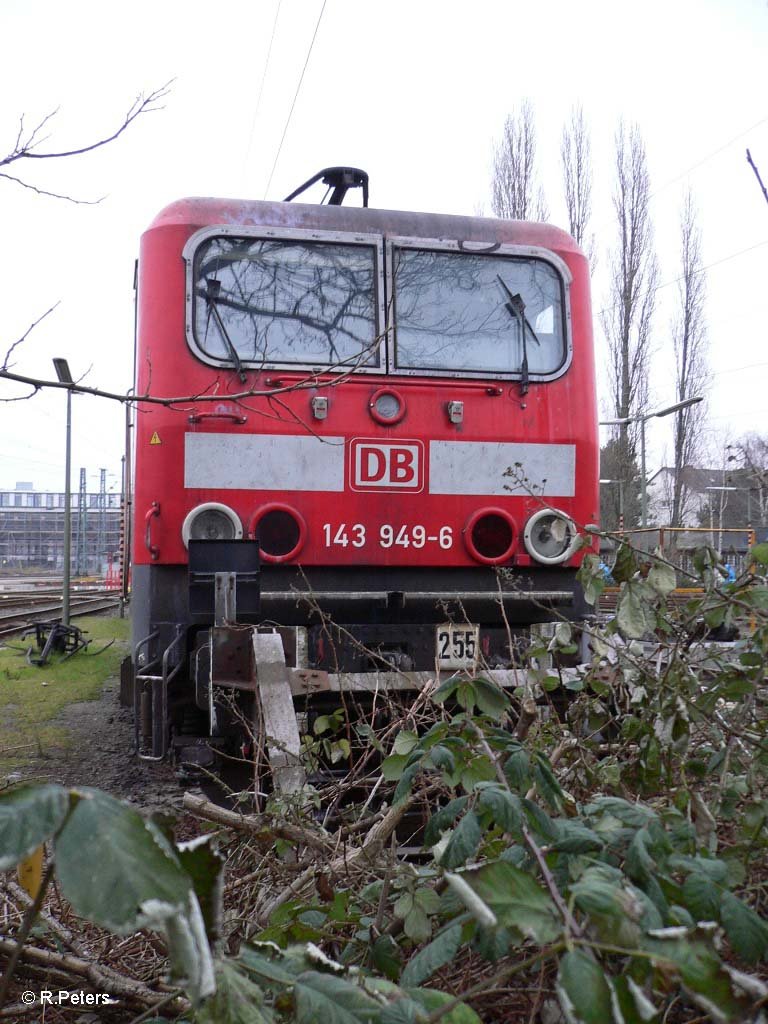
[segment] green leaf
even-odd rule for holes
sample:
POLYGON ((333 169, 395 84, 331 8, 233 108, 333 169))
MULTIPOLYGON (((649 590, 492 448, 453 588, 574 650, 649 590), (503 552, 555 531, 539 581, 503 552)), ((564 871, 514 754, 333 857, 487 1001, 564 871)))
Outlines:
POLYGON ((507 709, 510 704, 509 697, 498 685, 482 677, 478 677, 474 681, 476 700, 480 711, 495 718, 499 718, 507 709))
POLYGON ((170 845, 157 830, 151 830, 139 814, 126 804, 96 790, 84 789, 79 791, 80 799, 55 842, 57 873, 64 894, 77 914, 120 934, 125 934, 145 926, 156 926, 180 912, 186 913, 192 886, 170 845))
POLYGON ((427 823, 424 834, 424 847, 431 846, 438 842, 442 833, 450 827, 465 807, 468 800, 468 796, 461 796, 450 801, 443 807, 434 813, 427 823))
POLYGON ((8 870, 27 857, 44 842, 52 837, 59 828, 66 817, 70 802, 69 794, 63 787, 52 785, 22 786, 3 793, 0 797, 0 871, 8 870))
POLYGON ((652 1021, 658 1021, 659 1017, 656 1008, 629 974, 616 977, 606 976, 606 980, 613 991, 616 1014, 616 1019, 622 1024, 647 1024, 652 1021))
POLYGON ((415 892, 414 896, 414 900, 426 914, 434 914, 438 912, 440 905, 440 897, 432 888, 424 888, 415 892))
POLYGON ((618 797, 600 797, 586 807, 586 813, 592 815, 596 813, 609 814, 624 824, 630 826, 641 827, 657 819, 655 812, 643 804, 630 802, 618 797))
POLYGON ((638 566, 634 551, 628 543, 622 542, 618 550, 613 568, 610 573, 618 584, 631 580, 638 570, 638 566))
POLYGON ((463 788, 468 792, 472 791, 478 784, 492 780, 496 777, 494 766, 491 760, 483 754, 472 757, 466 765, 461 773, 460 781, 463 788))
POLYGON ((720 909, 722 923, 731 946, 740 958, 749 964, 756 964, 768 955, 768 923, 753 910, 730 892, 726 892, 722 898, 720 909))
POLYGON ((531 784, 530 769, 530 761, 528 753, 525 749, 521 748, 511 754, 507 759, 503 768, 504 774, 513 789, 520 791, 527 790, 531 784))
POLYGON ((614 1019, 609 985, 604 972, 592 957, 578 949, 565 953, 560 962, 556 986, 556 990, 560 1004, 569 1024, 610 1024, 614 1019))
POLYGON ((533 773, 535 783, 540 794, 553 811, 558 811, 562 807, 563 791, 553 772, 548 760, 542 755, 536 754, 534 758, 533 773))
POLYGON ((601 565, 601 560, 597 554, 589 553, 584 556, 576 578, 581 583, 587 603, 591 605, 595 604, 605 588, 607 582, 601 565))
POLYGON ((394 753, 400 755, 406 755, 410 753, 418 743, 418 735, 414 732, 406 730, 402 730, 396 737, 394 742, 393 749, 394 753))
POLYGON ((381 767, 381 771, 382 775, 386 781, 394 781, 400 779, 408 761, 408 755, 404 754, 393 754, 383 760, 381 767))
POLYGON ((418 1003, 408 997, 404 997, 387 1004, 382 1010, 379 1024, 422 1024, 425 1018, 423 1007, 418 1003))
POLYGON ((390 935, 382 934, 376 940, 371 948, 371 955, 373 963, 377 970, 394 982, 398 979, 401 969, 401 959, 400 948, 390 935))
POLYGON ((625 865, 625 869, 629 877, 634 881, 644 884, 656 869, 656 863, 649 850, 651 839, 647 828, 643 827, 636 832, 627 850, 625 865))
POLYGON ((685 880, 681 889, 684 907, 691 913, 695 921, 716 921, 720 920, 721 889, 712 879, 700 872, 693 872, 685 880))
POLYGON ((476 852, 482 837, 482 832, 475 812, 471 810, 465 813, 454 830, 440 859, 441 866, 450 870, 463 865, 476 852))
POLYGON ((455 697, 458 704, 467 711, 471 711, 474 707, 476 703, 476 692, 473 680, 465 679, 460 681, 455 691, 455 697))
POLYGON ((630 885, 621 873, 604 865, 596 865, 583 872, 579 880, 571 886, 570 892, 580 910, 589 915, 590 921, 602 939, 629 948, 637 942, 643 926, 660 927, 662 921, 654 905, 642 891, 630 885))
POLYGON ((650 570, 648 577, 648 583, 662 598, 666 598, 675 589, 677 585, 675 569, 671 565, 661 562, 655 561, 650 570))
POLYGON ((668 977, 671 964, 676 967, 684 987, 701 1007, 716 1020, 727 1021, 738 1021, 752 1019, 754 987, 751 993, 747 994, 742 987, 734 983, 735 979, 711 947, 711 937, 697 938, 702 934, 701 930, 692 929, 688 934, 678 934, 678 929, 670 929, 665 933, 658 933, 643 939, 642 945, 668 977))
POLYGON ((419 986, 442 967, 453 960, 462 943, 462 926, 458 924, 451 926, 436 936, 432 941, 413 957, 409 961, 401 977, 401 984, 405 987, 419 986))
MULTIPOLYGON (((454 996, 432 989, 419 988, 417 989, 407 989, 407 994, 421 1005, 427 1013, 433 1013, 440 1010, 448 1003, 453 1003, 454 996)), ((474 1010, 461 1002, 451 1010, 440 1017, 441 1024, 482 1024, 481 1020, 474 1010)))
POLYGON ((414 779, 421 769, 421 765, 417 762, 409 765, 403 772, 393 794, 393 806, 410 795, 414 779))
POLYGON ((394 904, 393 911, 396 917, 400 919, 404 919, 409 914, 413 907, 414 903, 414 898, 412 892, 406 891, 400 895, 394 904))
POLYGON ((431 936, 432 926, 429 918, 420 905, 414 903, 411 910, 405 917, 403 924, 404 933, 416 943, 421 943, 427 940, 431 936))
POLYGON ((451 678, 439 686, 432 696, 433 701, 437 703, 442 703, 452 696, 460 683, 460 678, 451 678))
POLYGON ((570 854, 584 854, 598 851, 603 849, 604 843, 595 832, 576 821, 562 821, 557 823, 560 836, 550 849, 554 851, 570 854))
MULTIPOLYGON (((295 962, 287 959, 278 954, 277 956, 268 956, 256 949, 245 946, 240 951, 239 959, 245 969, 250 973, 255 975, 263 983, 280 988, 294 983, 297 971, 292 971, 291 967, 295 966, 295 962)), ((262 948, 266 948, 266 943, 262 943, 262 948)))
POLYGON ((460 876, 493 912, 499 924, 531 938, 538 943, 552 942, 561 932, 562 926, 557 911, 550 897, 529 874, 504 861, 486 864, 475 870, 463 872, 460 876))
POLYGON ((187 843, 179 844, 176 851, 181 866, 191 880, 202 913, 209 942, 217 941, 221 932, 224 858, 213 848, 214 836, 207 834, 187 843))
POLYGON ((272 1024, 276 1019, 272 1010, 264 1005, 262 990, 236 967, 232 961, 224 960, 217 964, 216 973, 216 992, 197 1010, 194 1024, 272 1024))
POLYGON ((546 812, 535 803, 527 798, 523 798, 520 802, 529 826, 537 836, 543 839, 547 842, 553 842, 557 840, 558 836, 557 828, 552 819, 548 816, 546 812))
POLYGON ((481 810, 489 810, 495 823, 505 832, 516 833, 520 831, 522 820, 522 811, 519 797, 497 784, 489 783, 478 787, 479 794, 478 805, 481 810))
POLYGON ((381 1004, 368 995, 358 986, 345 979, 334 975, 310 971, 299 975, 295 982, 294 999, 297 1024, 367 1024, 380 1018, 381 1004))
POLYGON ((760 543, 751 547, 748 557, 749 560, 756 562, 763 567, 768 566, 768 543, 760 543))
POLYGON ((647 601, 641 584, 633 583, 627 583, 620 593, 616 616, 616 622, 623 634, 627 637, 633 639, 640 639, 655 628, 656 620, 655 614, 647 601))
POLYGON ((441 744, 437 744, 429 751, 429 759, 437 769, 443 769, 450 775, 454 773, 456 768, 454 756, 448 748, 441 744))

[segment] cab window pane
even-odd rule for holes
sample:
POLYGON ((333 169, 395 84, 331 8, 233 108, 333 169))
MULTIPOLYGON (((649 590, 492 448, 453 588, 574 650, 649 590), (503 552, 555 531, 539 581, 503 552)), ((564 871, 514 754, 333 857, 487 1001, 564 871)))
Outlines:
POLYGON ((235 362, 233 349, 241 363, 251 366, 294 364, 315 367, 353 369, 357 366, 374 367, 381 365, 376 326, 375 248, 368 246, 307 241, 212 237, 197 249, 194 266, 193 323, 195 340, 204 354, 227 363, 235 362))
POLYGON ((396 347, 395 366, 404 369, 518 375, 526 355, 530 374, 553 374, 564 364, 566 353, 563 313, 563 289, 559 273, 548 263, 539 259, 403 249, 394 252, 395 279, 394 294, 396 347))

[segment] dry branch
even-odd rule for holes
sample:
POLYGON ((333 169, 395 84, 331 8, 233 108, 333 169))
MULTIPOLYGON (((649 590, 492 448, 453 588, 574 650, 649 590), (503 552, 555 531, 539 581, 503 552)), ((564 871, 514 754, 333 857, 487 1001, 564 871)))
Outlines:
POLYGON ((260 815, 246 815, 227 810, 199 796, 186 792, 183 799, 183 807, 199 818, 223 825, 238 832, 246 832, 260 842, 271 844, 278 839, 293 843, 299 843, 327 853, 333 844, 331 837, 304 827, 285 822, 278 824, 260 815))
MULTIPOLYGON (((358 847, 351 851, 345 851, 330 862, 325 869, 332 877, 348 873, 354 868, 365 866, 372 866, 407 811, 416 798, 412 795, 388 810, 384 817, 371 828, 358 847)), ((317 869, 313 864, 280 893, 262 905, 257 912, 257 918, 260 924, 266 925, 272 913, 282 904, 307 890, 314 880, 317 869)))
MULTIPOLYGON (((151 1005, 163 994, 110 968, 90 962, 81 958, 26 945, 21 948, 20 960, 24 962, 56 970, 68 975, 73 975, 86 979, 96 990, 108 993, 112 996, 135 1000, 151 1005)), ((16 942, 0 939, 0 954, 11 955, 16 947, 16 942)), ((188 1005, 185 1000, 179 997, 178 1006, 180 1011, 188 1005)))
MULTIPOLYGON (((172 80, 149 93, 137 96, 116 130, 92 143, 66 150, 41 152, 38 148, 47 140, 48 136, 40 137, 43 130, 51 119, 57 114, 58 110, 51 111, 29 132, 25 134, 23 114, 20 119, 18 132, 13 146, 7 154, 0 158, 0 167, 5 167, 18 161, 31 160, 51 160, 69 158, 85 154, 105 146, 116 140, 139 116, 161 109, 159 102, 168 96, 172 80)), ((2 171, 0 177, 19 185, 38 194, 60 199, 80 205, 92 205, 98 203, 102 200, 85 200, 39 187, 17 176, 2 171)))

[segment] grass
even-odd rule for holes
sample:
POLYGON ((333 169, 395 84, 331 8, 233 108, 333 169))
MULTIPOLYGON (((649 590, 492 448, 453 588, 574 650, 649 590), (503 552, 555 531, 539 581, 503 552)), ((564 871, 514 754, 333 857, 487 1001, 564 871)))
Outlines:
MULTIPOLYGON (((76 625, 84 631, 91 642, 89 650, 102 652, 97 654, 79 653, 62 662, 57 654, 43 667, 29 666, 23 651, 0 647, 0 774, 23 766, 31 759, 53 748, 62 749, 70 745, 71 739, 64 724, 55 722, 61 711, 72 703, 99 699, 105 681, 118 673, 120 664, 129 648, 129 619, 94 617, 77 618, 76 625), (109 640, 115 641, 107 650, 100 651, 109 640)), ((9 641, 15 648, 32 641, 32 637, 24 641, 13 639, 9 641)))

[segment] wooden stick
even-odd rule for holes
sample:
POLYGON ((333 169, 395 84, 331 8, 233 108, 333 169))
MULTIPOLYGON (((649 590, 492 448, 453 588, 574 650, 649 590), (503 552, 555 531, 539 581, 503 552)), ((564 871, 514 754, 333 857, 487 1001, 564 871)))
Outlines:
POLYGON ((223 825, 236 831, 244 832, 269 842, 279 839, 306 845, 327 853, 333 846, 333 838, 320 832, 285 822, 278 825, 258 815, 246 815, 230 811, 187 791, 183 799, 183 807, 198 817, 223 825))
MULTIPOLYGON (((85 978, 97 989, 114 996, 138 999, 146 1003, 152 1003, 157 1000, 159 993, 143 984, 118 973, 111 968, 102 967, 77 957, 66 954, 61 954, 31 946, 22 946, 18 957, 23 961, 57 970, 67 974, 85 978)), ((11 954, 17 946, 16 942, 0 939, 0 954, 11 954)), ((180 1000, 180 1009, 188 1006, 185 1000, 180 1000)))

